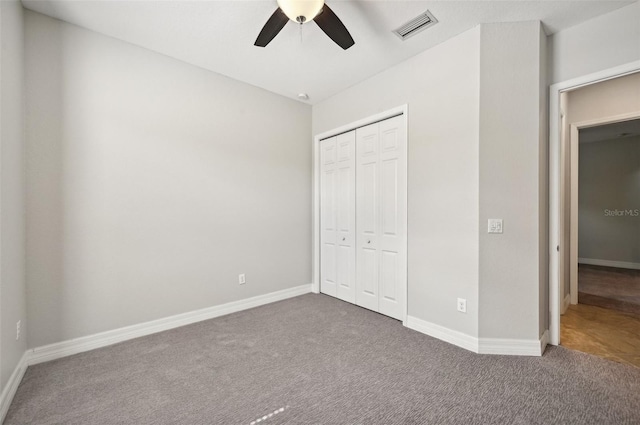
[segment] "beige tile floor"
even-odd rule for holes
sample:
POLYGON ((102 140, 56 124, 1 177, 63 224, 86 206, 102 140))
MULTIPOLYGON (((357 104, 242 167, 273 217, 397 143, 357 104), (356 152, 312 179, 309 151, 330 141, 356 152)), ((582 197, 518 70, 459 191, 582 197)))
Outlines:
POLYGON ((561 345, 568 348, 597 355, 615 361, 640 367, 640 316, 621 312, 611 309, 582 304, 571 305, 561 319, 561 345))

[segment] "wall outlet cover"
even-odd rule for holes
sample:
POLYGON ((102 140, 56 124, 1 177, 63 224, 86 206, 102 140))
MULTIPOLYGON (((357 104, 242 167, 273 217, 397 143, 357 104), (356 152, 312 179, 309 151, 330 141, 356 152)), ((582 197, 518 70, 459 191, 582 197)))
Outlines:
POLYGON ((503 232, 503 220, 501 219, 489 219, 488 222, 488 233, 493 233, 502 234, 503 232))
POLYGON ((457 301, 457 309, 459 312, 466 313, 466 299, 458 298, 457 301))

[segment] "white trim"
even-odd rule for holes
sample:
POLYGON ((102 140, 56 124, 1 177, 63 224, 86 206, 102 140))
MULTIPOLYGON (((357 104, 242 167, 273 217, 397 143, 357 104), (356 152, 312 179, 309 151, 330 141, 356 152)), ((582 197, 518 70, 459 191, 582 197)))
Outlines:
POLYGON ((29 351, 26 351, 21 358, 16 367, 11 375, 0 396, 0 424, 3 423, 10 406, 28 366, 29 351))
MULTIPOLYGON (((408 124, 408 105, 406 104, 400 106, 339 127, 314 136, 312 149, 313 153, 312 161, 313 165, 313 235, 312 243, 313 261, 313 278, 311 291, 314 293, 320 293, 320 252, 319 248, 320 238, 320 219, 319 215, 320 197, 320 170, 319 163, 320 159, 319 148, 320 140, 380 121, 396 116, 402 116, 405 133, 407 140, 407 151, 405 168, 408 172, 409 139, 408 124)), ((403 324, 407 322, 408 314, 408 277, 405 282, 404 295, 404 311, 402 320, 403 324)), ((404 189, 407 193, 405 207, 405 211, 408 215, 408 178, 407 185, 404 189)), ((408 236, 405 247, 407 255, 405 267, 408 271, 408 236)), ((408 235, 408 226, 406 234, 408 235)))
POLYGON ((311 284, 303 285, 250 298, 155 320, 100 333, 31 349, 27 364, 32 365, 111 345, 117 343, 152 334, 206 320, 286 299, 305 294, 311 292, 311 284))
POLYGON ((579 176, 579 128, 574 124, 570 124, 570 177, 570 206, 569 241, 570 245, 569 250, 569 261, 570 299, 572 305, 578 304, 578 267, 577 262, 578 252, 578 215, 579 203, 578 198, 579 176))
POLYGON ((312 292, 316 294, 320 294, 320 251, 319 247, 320 241, 320 217, 318 213, 320 206, 320 165, 319 167, 320 156, 319 137, 317 136, 312 139, 313 147, 312 145, 313 156, 312 160, 313 176, 313 200, 312 207, 313 227, 312 250, 313 259, 312 262, 313 267, 312 276, 312 292))
MULTIPOLYGON (((560 344, 560 317, 563 283, 559 273, 560 253, 557 249, 561 244, 562 237, 560 201, 560 139, 560 94, 580 87, 634 73, 640 70, 640 61, 635 61, 630 63, 555 84, 550 86, 549 109, 550 113, 549 120, 550 131, 549 136, 549 251, 550 255, 549 262, 549 312, 550 316, 549 337, 551 344, 556 345, 560 344)), ((561 247, 561 252, 564 252, 565 247, 561 247)))
POLYGON ((640 118, 640 111, 632 111, 632 112, 610 116, 603 117, 596 119, 577 122, 571 124, 571 127, 576 127, 577 130, 604 125, 633 120, 640 118))
POLYGON ((542 337, 538 340, 505 339, 483 338, 479 339, 479 353, 482 354, 509 355, 530 356, 541 356, 543 353, 546 346, 548 337, 547 338, 548 333, 546 330, 542 337))
POLYGON ((583 258, 578 258, 578 263, 581 264, 601 266, 617 268, 640 270, 640 263, 608 260, 597 259, 583 258))
POLYGON ((471 351, 477 353, 479 344, 478 338, 471 336, 467 334, 444 327, 412 316, 408 316, 406 325, 408 328, 433 337, 471 351))
POLYGON ((566 294, 566 295, 564 298, 561 311, 561 314, 565 314, 566 312, 566 311, 571 303, 571 296, 570 294, 566 294))
POLYGON ((406 104, 376 114, 339 127, 314 136, 316 144, 321 139, 327 138, 361 127, 399 115, 407 115, 408 111, 408 105, 406 104))
POLYGON ((411 329, 433 337, 479 354, 511 355, 534 356, 541 356, 548 342, 549 332, 545 331, 540 339, 536 340, 509 339, 487 338, 477 338, 467 334, 444 327, 412 316, 408 316, 406 326, 411 329))

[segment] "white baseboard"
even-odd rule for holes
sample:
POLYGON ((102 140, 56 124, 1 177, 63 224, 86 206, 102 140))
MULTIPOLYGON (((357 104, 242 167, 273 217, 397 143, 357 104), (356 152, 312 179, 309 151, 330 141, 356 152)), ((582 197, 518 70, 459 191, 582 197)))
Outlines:
POLYGON ((26 351, 23 355, 4 388, 0 396, 0 424, 3 423, 7 413, 28 366, 29 351, 26 351))
POLYGON ((444 341, 463 348, 473 352, 478 352, 478 339, 475 337, 423 320, 412 316, 407 316, 406 326, 409 328, 444 341))
POLYGON ((640 270, 640 263, 631 262, 627 262, 608 260, 595 259, 585 258, 578 258, 578 263, 581 264, 601 266, 618 268, 633 269, 640 270))
POLYGON ((250 298, 151 321, 74 339, 35 348, 28 352, 28 364, 32 365, 103 347, 117 343, 152 334, 206 320, 255 307, 290 298, 311 292, 311 283, 300 286, 250 298))
POLYGON ((481 338, 479 340, 479 354, 485 354, 514 355, 527 356, 541 356, 548 343, 548 331, 545 331, 541 338, 537 340, 507 339, 481 338))
POLYGON ((564 299, 562 304, 561 313, 561 314, 565 314, 566 311, 570 304, 571 299, 571 295, 569 294, 567 294, 564 299))
POLYGON ((549 340, 548 332, 547 330, 539 340, 508 339, 486 338, 479 338, 429 322, 408 315, 405 327, 409 328, 452 344, 476 353, 481 354, 515 355, 532 356, 541 356, 549 340))

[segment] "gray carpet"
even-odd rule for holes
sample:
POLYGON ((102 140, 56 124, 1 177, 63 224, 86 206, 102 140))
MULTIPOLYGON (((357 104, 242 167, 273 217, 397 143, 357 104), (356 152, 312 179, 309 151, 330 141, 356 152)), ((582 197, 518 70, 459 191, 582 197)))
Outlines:
POLYGON ((542 358, 478 355, 405 328, 394 320, 326 296, 311 294, 39 365, 28 368, 4 424, 208 424, 514 424, 640 424, 640 369, 558 347, 550 347, 542 358))

